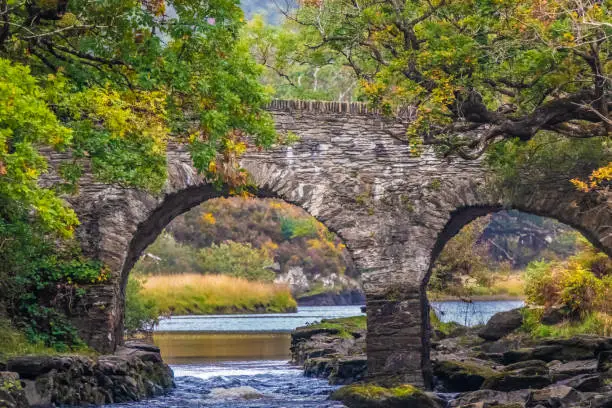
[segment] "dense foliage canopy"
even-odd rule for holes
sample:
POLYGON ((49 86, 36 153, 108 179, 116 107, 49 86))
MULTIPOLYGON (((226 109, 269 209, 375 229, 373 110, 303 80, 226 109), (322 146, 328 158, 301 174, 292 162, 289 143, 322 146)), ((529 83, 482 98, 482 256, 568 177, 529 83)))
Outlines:
POLYGON ((528 0, 487 1, 473 0, 450 1, 356 0, 304 0, 297 13, 286 12, 300 29, 303 47, 295 47, 303 60, 349 65, 361 82, 363 93, 371 102, 389 112, 399 105, 414 106, 414 121, 406 137, 416 144, 425 143, 438 145, 445 153, 455 152, 470 158, 480 156, 490 143, 502 139, 528 140, 542 131, 579 138, 609 135, 612 129, 611 106, 610 58, 612 26, 609 1, 573 0, 552 1, 528 0))
POLYGON ((76 334, 58 311, 85 292, 82 286, 105 281, 109 275, 102 264, 82 257, 79 248, 70 241, 78 221, 76 214, 60 199, 61 195, 75 193, 85 169, 90 169, 98 180, 158 192, 166 180, 166 145, 171 140, 189 144, 195 166, 215 183, 243 186, 248 183, 246 172, 239 168, 237 159, 249 145, 268 146, 276 139, 270 115, 264 109, 269 95, 259 81, 260 67, 250 56, 248 45, 239 38, 245 17, 236 0, 185 1, 105 0, 92 2, 77 0, 0 0, 0 291, 0 310, 6 308, 32 339, 41 339, 60 348, 75 342, 76 334), (53 165, 63 180, 54 185, 39 178, 50 169, 41 150, 64 151, 64 161, 53 165))

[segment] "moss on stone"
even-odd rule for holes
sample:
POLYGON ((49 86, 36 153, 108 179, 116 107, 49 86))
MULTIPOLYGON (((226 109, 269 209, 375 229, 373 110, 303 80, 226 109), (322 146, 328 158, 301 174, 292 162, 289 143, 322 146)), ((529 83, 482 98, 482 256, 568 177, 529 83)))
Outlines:
POLYGON ((350 408, 436 408, 437 404, 421 390, 414 386, 407 384, 390 388, 386 388, 375 384, 354 384, 341 388, 330 397, 334 400, 341 401, 350 408))
POLYGON ((366 330, 367 322, 366 316, 357 316, 355 317, 333 319, 327 319, 323 320, 319 323, 308 326, 308 330, 327 330, 334 331, 338 337, 345 338, 354 337, 354 333, 366 330))
POLYGON ((0 386, 0 389, 6 391, 11 392, 16 390, 20 390, 22 389, 21 382, 17 380, 11 381, 13 380, 4 380, 0 386))
POLYGON ((478 390, 486 380, 497 375, 498 372, 489 367, 474 362, 466 361, 447 360, 434 363, 434 373, 445 385, 448 390, 452 392, 462 392, 478 390))
POLYGON ((455 322, 448 322, 446 323, 441 321, 437 315, 434 310, 430 310, 430 323, 432 328, 440 333, 445 337, 449 336, 453 333, 465 326, 463 326, 455 322))
POLYGON ((552 383, 548 376, 538 375, 524 375, 514 372, 504 372, 488 378, 484 382, 481 387, 481 389, 487 389, 499 391, 508 392, 524 389, 540 389, 548 386, 552 383))

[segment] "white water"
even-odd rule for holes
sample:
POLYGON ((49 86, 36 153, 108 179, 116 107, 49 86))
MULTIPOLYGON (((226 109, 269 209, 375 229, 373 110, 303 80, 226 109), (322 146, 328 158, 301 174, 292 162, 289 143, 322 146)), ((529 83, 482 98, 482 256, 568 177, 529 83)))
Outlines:
MULTIPOLYGON (((157 330, 160 345, 167 361, 177 363, 171 365, 175 373, 177 388, 165 396, 140 403, 119 404, 113 407, 143 408, 343 408, 342 404, 328 400, 329 394, 338 387, 329 386, 325 380, 302 377, 302 369, 289 365, 289 332, 299 326, 329 318, 356 316, 362 314, 359 306, 342 306, 338 307, 303 307, 295 314, 263 315, 199 316, 175 317, 163 320, 157 330)), ((433 302, 432 306, 443 322, 456 321, 469 326, 486 322, 494 313, 522 306, 522 302, 501 301, 471 302, 433 302)))

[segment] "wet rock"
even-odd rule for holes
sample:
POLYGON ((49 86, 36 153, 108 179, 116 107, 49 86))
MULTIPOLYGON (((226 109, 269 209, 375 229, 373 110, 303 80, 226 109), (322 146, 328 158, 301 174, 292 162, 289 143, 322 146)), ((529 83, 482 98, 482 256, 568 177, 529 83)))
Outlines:
POLYGON ((59 357, 37 356, 16 357, 8 360, 7 365, 22 377, 26 398, 31 405, 42 406, 55 404, 76 405, 100 405, 108 403, 131 402, 158 395, 173 386, 173 374, 169 367, 164 364, 158 352, 146 351, 144 349, 155 350, 136 344, 137 348, 121 347, 115 355, 101 356, 97 360, 80 356, 63 356, 59 357))
POLYGON ((335 361, 331 358, 320 357, 316 358, 311 358, 305 361, 303 368, 304 368, 304 374, 306 377, 317 378, 328 378, 331 374, 334 367, 333 362, 335 361))
POLYGON ((160 351, 159 347, 155 346, 155 345, 139 341, 126 341, 124 345, 125 348, 130 349, 134 349, 158 354, 161 352, 160 351))
POLYGON ((560 385, 564 385, 575 389, 582 392, 595 392, 599 390, 604 384, 603 380, 600 375, 594 374, 584 374, 559 382, 560 385))
POLYGON ((365 378, 367 367, 367 361, 365 355, 365 330, 347 328, 349 336, 345 331, 342 335, 338 329, 332 329, 306 326, 299 328, 292 333, 291 353, 293 363, 303 366, 305 375, 309 377, 326 378, 333 384, 349 384, 365 378))
POLYGON ((527 407, 535 407, 540 406, 548 408, 575 408, 583 399, 582 395, 579 392, 572 388, 564 385, 555 385, 544 389, 533 391, 530 395, 528 399, 527 407))
POLYGON ((612 338, 583 335, 564 339, 552 339, 546 340, 541 343, 544 346, 549 346, 560 347, 560 353, 556 359, 564 361, 581 360, 596 359, 599 354, 604 351, 612 351, 612 338))
POLYGON ((549 365, 550 373, 554 382, 561 381, 578 375, 587 374, 592 374, 597 372, 597 360, 583 360, 581 361, 572 361, 565 363, 558 361, 551 362, 549 365))
POLYGON ((507 372, 521 370, 521 372, 526 373, 530 372, 536 374, 541 375, 545 375, 549 373, 549 368, 545 362, 541 360, 527 360, 505 366, 502 370, 507 372))
POLYGON ((551 381, 549 377, 541 372, 538 368, 534 366, 512 371, 503 372, 488 378, 483 384, 481 388, 507 392, 525 389, 537 389, 546 387, 550 385, 551 381))
POLYGON ((496 341, 490 342, 485 342, 477 347, 478 351, 486 353, 498 353, 502 354, 508 351, 512 350, 516 350, 521 348, 521 340, 518 338, 503 338, 496 341))
MULTIPOLYGON (((479 346, 483 343, 483 339, 475 335, 469 334, 464 335, 462 334, 457 334, 457 337, 449 337, 440 339, 432 344, 432 348, 437 351, 444 354, 457 354, 462 352, 466 352, 469 348, 479 346)), ((458 333, 459 333, 463 330, 459 329, 458 333)))
POLYGON ((20 377, 24 379, 34 379, 53 370, 61 371, 70 369, 72 367, 73 369, 77 369, 88 359, 81 357, 66 357, 30 356, 21 356, 19 357, 10 358, 7 362, 7 369, 11 371, 19 373, 20 377))
POLYGON ((351 384, 363 380, 367 374, 367 358, 363 355, 361 356, 340 358, 334 361, 332 370, 328 377, 331 384, 338 385, 351 384))
POLYGON ((511 350, 503 353, 503 364, 511 364, 523 361, 534 360, 540 360, 548 362, 556 360, 561 350, 561 346, 544 346, 528 348, 524 348, 516 350, 511 350))
POLYGON ((498 374, 499 373, 486 365, 475 361, 442 360, 434 362, 433 367, 435 376, 443 385, 444 390, 450 392, 459 392, 474 391, 480 389, 485 380, 498 374))
POLYGON ((490 390, 481 390, 463 394, 449 403, 449 408, 464 408, 474 406, 473 404, 481 404, 486 407, 524 407, 529 394, 529 390, 525 390, 510 392, 505 392, 490 390))
POLYGON ((515 350, 510 350, 504 353, 503 360, 504 364, 509 364, 521 361, 538 359, 548 362, 559 360, 563 362, 582 360, 589 360, 596 359, 601 352, 612 350, 612 339, 608 338, 593 336, 577 336, 566 339, 553 339, 545 340, 534 346, 515 350))
POLYGON ((367 384, 354 384, 343 387, 332 394, 331 399, 340 401, 349 408, 406 408, 410 407, 419 408, 441 408, 435 400, 422 391, 415 387, 410 385, 404 385, 392 388, 386 388, 375 385, 367 384))
POLYGON ((253 387, 245 386, 240 387, 228 388, 215 388, 210 391, 210 397, 215 399, 254 400, 263 398, 265 396, 260 392, 253 387))
POLYGON ((301 340, 305 340, 313 338, 315 336, 320 334, 332 336, 340 334, 340 329, 328 328, 313 327, 307 326, 302 326, 304 327, 299 327, 291 333, 293 343, 297 343, 301 340))
POLYGON ((520 309, 515 309, 506 312, 502 312, 495 314, 478 334, 482 338, 489 341, 499 340, 520 327, 523 322, 523 316, 520 309))
POLYGON ((581 407, 588 408, 612 408, 612 392, 607 392, 605 393, 598 393, 595 395, 589 396, 581 405, 581 407))

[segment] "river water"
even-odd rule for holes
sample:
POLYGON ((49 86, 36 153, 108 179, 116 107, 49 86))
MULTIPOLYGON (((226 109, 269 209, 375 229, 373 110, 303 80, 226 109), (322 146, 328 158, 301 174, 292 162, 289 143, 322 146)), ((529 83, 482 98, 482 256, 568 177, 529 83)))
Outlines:
MULTIPOLYGON (((338 387, 329 386, 326 380, 303 378, 302 370, 289 364, 290 354, 290 332, 297 327, 325 319, 361 315, 360 306, 340 306, 336 307, 300 307, 296 314, 258 315, 191 316, 167 318, 161 322, 154 336, 155 343, 160 347, 164 359, 174 370, 177 388, 165 396, 139 403, 119 404, 112 407, 147 408, 197 408, 201 407, 220 408, 342 408, 342 404, 328 400, 328 395, 338 387)), ((485 322, 495 313, 521 306, 523 302, 498 301, 466 303, 462 302, 435 302, 431 305, 443 321, 455 320, 462 324, 473 325, 485 322)))

